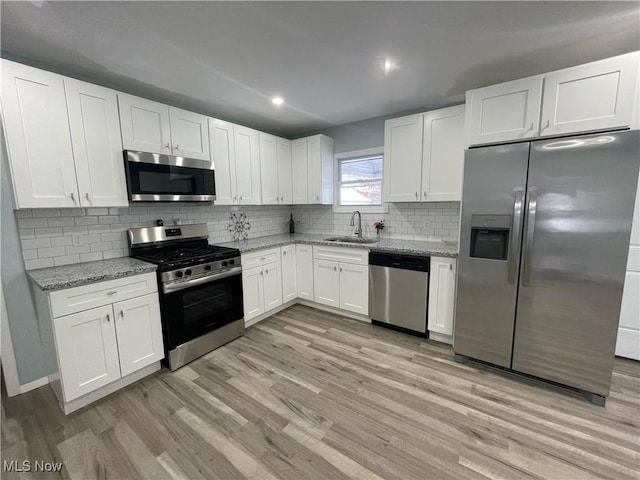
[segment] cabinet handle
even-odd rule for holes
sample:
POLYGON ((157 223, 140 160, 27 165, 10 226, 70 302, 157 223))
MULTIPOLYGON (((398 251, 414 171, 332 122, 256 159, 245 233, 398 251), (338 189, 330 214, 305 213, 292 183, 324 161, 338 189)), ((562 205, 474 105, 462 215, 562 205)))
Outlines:
POLYGON ((237 196, 234 196, 233 199, 235 202, 237 200, 237 196))
POLYGON ((269 269, 265 270, 265 274, 268 275, 268 270, 269 269))
POLYGON ((71 200, 74 201, 75 204, 75 196, 73 192, 71 192, 70 195, 71 200))
POLYGON ((85 198, 88 200, 90 200, 89 194, 87 193, 85 193, 85 198))
POLYGON ((337 271, 337 267, 334 266, 334 271, 337 271))
POLYGON ((261 270, 260 275, 263 276, 263 271, 262 272, 261 270))
MULTIPOLYGON (((550 124, 550 120, 547 120, 546 124, 541 128, 540 133, 542 133, 545 129, 549 128, 550 124)), ((532 123, 532 127, 533 129, 533 125, 532 123)))
POLYGON ((320 201, 318 200, 320 200, 319 196, 316 196, 316 200, 320 201))
POLYGON ((423 192, 423 196, 426 198, 427 197, 427 193, 425 192, 423 192))
POLYGON ((286 255, 287 253, 287 251, 283 251, 283 255, 286 255))
POLYGON ((243 197, 241 196, 240 195, 239 200, 242 201, 243 197))
POLYGON ((418 192, 415 192, 415 197, 418 198, 419 194, 418 196, 418 192))
POLYGON ((110 316, 108 313, 106 316, 108 322, 110 322, 110 316))
POLYGON ((111 291, 107 292, 108 297, 109 296, 112 296, 118 293, 116 292, 118 291, 111 291))
POLYGON ((122 310, 120 312, 120 317, 124 318, 124 314, 122 310))
POLYGON ((341 266, 340 268, 340 272, 344 271, 343 270, 341 266))
POLYGON ((179 151, 179 146, 180 145, 176 144, 174 149, 177 151, 178 149, 179 151))
POLYGON ((453 268, 453 266, 451 263, 450 265, 450 270, 454 269, 453 268))
POLYGON ((165 146, 166 149, 170 150, 171 148, 170 143, 166 143, 165 146))

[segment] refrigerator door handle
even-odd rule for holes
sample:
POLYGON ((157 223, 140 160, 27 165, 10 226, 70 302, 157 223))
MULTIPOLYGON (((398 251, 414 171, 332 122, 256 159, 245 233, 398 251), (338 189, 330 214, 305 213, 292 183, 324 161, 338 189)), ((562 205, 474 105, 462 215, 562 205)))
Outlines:
POLYGON ((516 282, 518 262, 519 260, 518 250, 521 240, 522 211, 524 198, 524 187, 514 187, 514 201, 513 210, 509 251, 509 272, 508 281, 512 286, 516 282))
POLYGON ((524 245, 523 259, 523 263, 522 286, 525 287, 529 286, 531 273, 531 252, 534 234, 536 216, 537 202, 537 195, 538 191, 537 187, 533 186, 528 189, 528 194, 526 228, 526 233, 524 245))

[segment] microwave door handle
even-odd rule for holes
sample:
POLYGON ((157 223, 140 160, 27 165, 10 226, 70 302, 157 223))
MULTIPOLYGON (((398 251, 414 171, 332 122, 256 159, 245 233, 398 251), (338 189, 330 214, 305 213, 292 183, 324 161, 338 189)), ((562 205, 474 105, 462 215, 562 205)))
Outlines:
POLYGON ((531 269, 531 253, 534 235, 537 205, 537 187, 531 186, 528 191, 526 230, 524 243, 523 262, 522 287, 527 287, 530 285, 531 269))
POLYGON ((189 288, 209 283, 236 275, 240 275, 242 270, 242 266, 238 266, 227 269, 221 272, 203 277, 194 278, 186 281, 164 284, 163 287, 163 293, 167 294, 189 288))
POLYGON ((524 198, 524 187, 516 187, 514 190, 514 199, 512 220, 509 250, 509 267, 508 280, 509 284, 514 285, 516 281, 519 256, 519 247, 521 240, 522 217, 522 213, 524 198))

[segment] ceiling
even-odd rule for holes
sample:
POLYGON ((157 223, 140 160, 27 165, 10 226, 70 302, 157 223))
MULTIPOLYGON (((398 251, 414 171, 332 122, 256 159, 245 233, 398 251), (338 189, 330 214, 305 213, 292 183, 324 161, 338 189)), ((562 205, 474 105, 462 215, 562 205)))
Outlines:
POLYGON ((292 138, 329 127, 383 115, 422 108, 431 109, 463 101, 465 90, 613 56, 640 49, 640 2, 179 2, 58 2, 35 0, 24 2, 1 2, 1 56, 124 91, 292 138), (398 66, 386 76, 381 66, 383 58, 391 58, 398 66), (273 95, 281 95, 286 102, 278 108, 270 102, 273 95))

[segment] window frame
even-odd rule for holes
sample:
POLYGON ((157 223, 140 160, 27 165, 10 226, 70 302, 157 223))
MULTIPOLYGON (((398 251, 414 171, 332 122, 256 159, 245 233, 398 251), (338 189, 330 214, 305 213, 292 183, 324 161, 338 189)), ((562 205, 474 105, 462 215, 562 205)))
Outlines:
POLYGON ((388 205, 385 201, 384 196, 384 148, 381 146, 372 148, 338 153, 334 155, 334 194, 333 211, 341 213, 357 210, 363 213, 388 213, 388 205), (341 166, 341 162, 345 160, 355 159, 359 157, 366 157, 369 156, 381 156, 383 159, 383 168, 381 180, 382 196, 380 205, 340 205, 340 185, 342 184, 340 180, 341 166))

